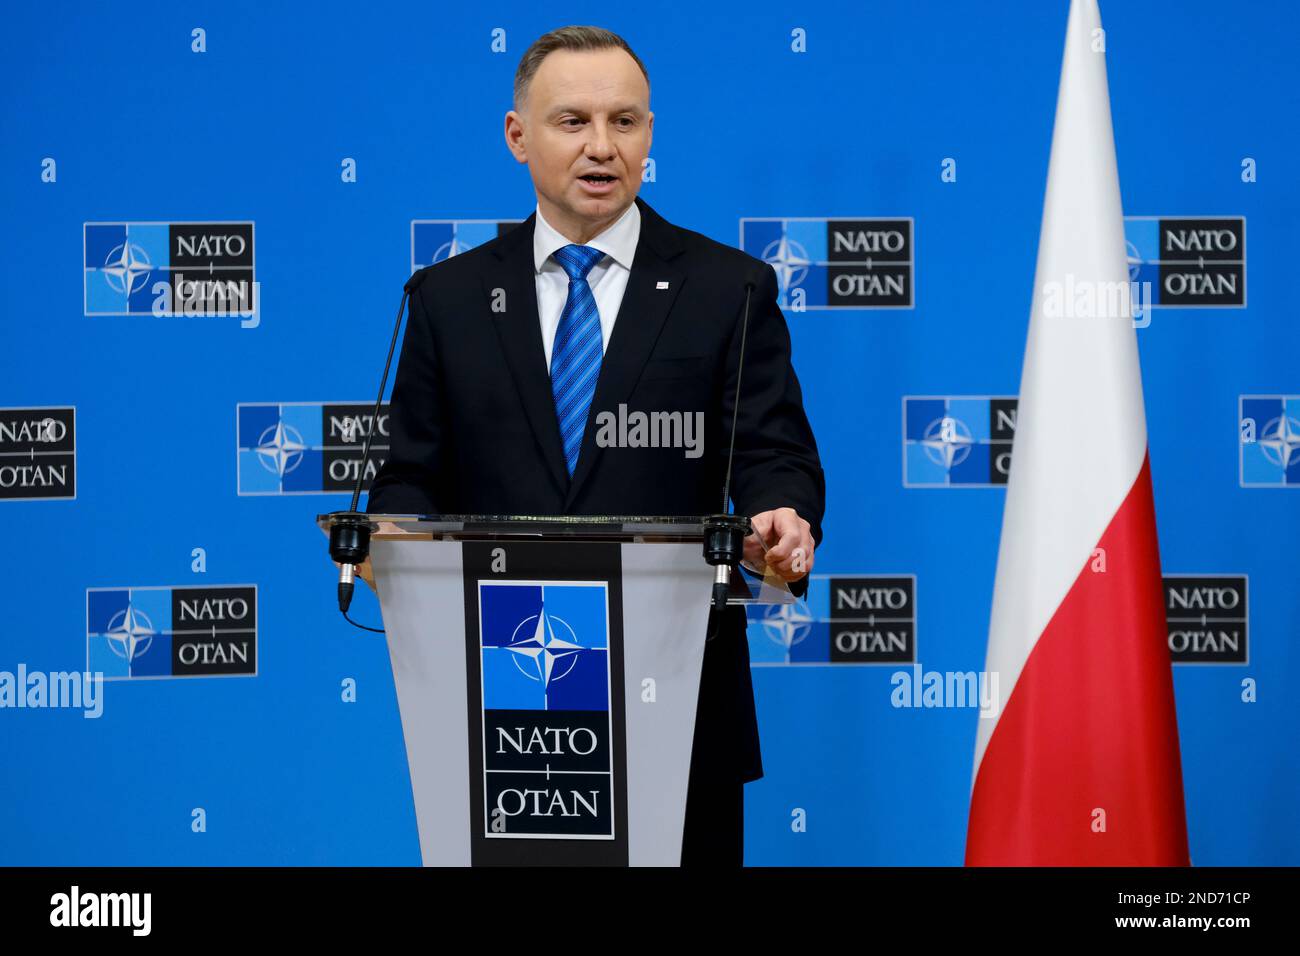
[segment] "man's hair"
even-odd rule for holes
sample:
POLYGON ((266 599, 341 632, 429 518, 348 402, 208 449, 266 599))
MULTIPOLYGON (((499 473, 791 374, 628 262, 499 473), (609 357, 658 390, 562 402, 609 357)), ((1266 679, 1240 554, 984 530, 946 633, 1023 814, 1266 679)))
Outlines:
POLYGON ((633 59, 649 83, 648 71, 641 60, 621 36, 605 29, 592 26, 568 26, 543 34, 525 51, 517 69, 514 82, 514 107, 517 111, 526 100, 529 85, 545 57, 556 50, 593 51, 612 48, 622 49, 633 59))

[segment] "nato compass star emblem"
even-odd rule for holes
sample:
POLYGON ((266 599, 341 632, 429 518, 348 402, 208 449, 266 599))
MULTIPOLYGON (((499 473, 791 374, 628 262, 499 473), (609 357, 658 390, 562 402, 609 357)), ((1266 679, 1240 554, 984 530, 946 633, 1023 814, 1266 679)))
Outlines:
POLYGON ((454 233, 451 240, 440 245, 435 251, 432 258, 434 263, 453 257, 474 247, 474 243, 463 243, 454 233))
POLYGON ((143 287, 152 268, 149 258, 140 246, 128 241, 120 244, 110 251, 101 270, 110 288, 119 293, 133 294, 143 287))
POLYGON ((578 642, 572 627, 562 619, 548 614, 543 606, 539 613, 526 618, 516 628, 506 649, 512 652, 515 665, 529 679, 540 681, 546 686, 567 676, 576 664, 579 653, 585 649, 578 642), (557 625, 562 636, 557 636, 557 625))
POLYGON ((954 466, 964 461, 970 454, 973 441, 968 427, 961 420, 948 416, 934 420, 927 428, 920 443, 931 460, 949 470, 954 466))
POLYGON ((260 462, 267 470, 281 478, 287 473, 293 471, 300 463, 303 457, 303 453, 308 447, 300 433, 294 428, 281 421, 274 426, 268 428, 260 435, 256 451, 260 462))
POLYGON ((1137 247, 1132 241, 1126 241, 1126 259, 1129 277, 1132 283, 1137 281, 1145 261, 1137 247))
POLYGON ((815 620, 804 599, 798 599, 795 603, 768 606, 761 621, 766 636, 776 644, 787 651, 804 640, 811 631, 815 620))
POLYGON ((796 241, 789 238, 783 230, 782 236, 765 247, 760 258, 772 266, 777 275, 782 292, 799 285, 808 273, 808 267, 812 264, 804 247, 796 241))
POLYGON ((118 612, 111 618, 105 635, 111 650, 120 657, 131 661, 144 654, 150 646, 155 632, 152 623, 144 613, 128 605, 126 609, 118 612))
POLYGON ((1300 422, 1284 414, 1268 422, 1265 426, 1259 439, 1259 444, 1266 458, 1273 463, 1287 469, 1300 455, 1300 422))

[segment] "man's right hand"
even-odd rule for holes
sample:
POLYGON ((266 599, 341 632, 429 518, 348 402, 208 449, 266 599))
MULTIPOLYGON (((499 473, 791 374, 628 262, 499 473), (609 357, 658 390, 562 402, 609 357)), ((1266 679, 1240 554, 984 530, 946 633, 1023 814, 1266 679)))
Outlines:
POLYGON ((369 555, 368 554, 366 560, 360 565, 356 567, 356 573, 373 591, 377 591, 373 575, 373 571, 369 555))
POLYGON ((744 558, 753 568, 769 567, 787 583, 798 581, 811 571, 814 559, 814 543, 809 522, 804 519, 791 507, 781 507, 754 515, 751 519, 753 531, 744 541, 744 558))

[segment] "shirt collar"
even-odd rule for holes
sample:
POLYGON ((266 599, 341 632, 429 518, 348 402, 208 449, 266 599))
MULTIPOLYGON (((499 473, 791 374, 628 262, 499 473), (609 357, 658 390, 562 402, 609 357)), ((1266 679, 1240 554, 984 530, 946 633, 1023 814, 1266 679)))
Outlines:
MULTIPOLYGON (((621 217, 584 245, 603 251, 630 272, 639 237, 641 216, 637 203, 633 201, 621 217)), ((534 251, 535 271, 540 273, 545 263, 555 251, 572 243, 545 220, 538 204, 534 229, 534 251)))

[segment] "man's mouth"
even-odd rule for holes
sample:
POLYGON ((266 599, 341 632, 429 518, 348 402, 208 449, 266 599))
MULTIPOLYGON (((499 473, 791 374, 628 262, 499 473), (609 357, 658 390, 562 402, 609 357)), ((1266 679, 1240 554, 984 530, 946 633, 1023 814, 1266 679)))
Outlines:
POLYGON ((607 183, 614 181, 617 177, 603 174, 589 174, 578 177, 584 181, 596 184, 607 183))

